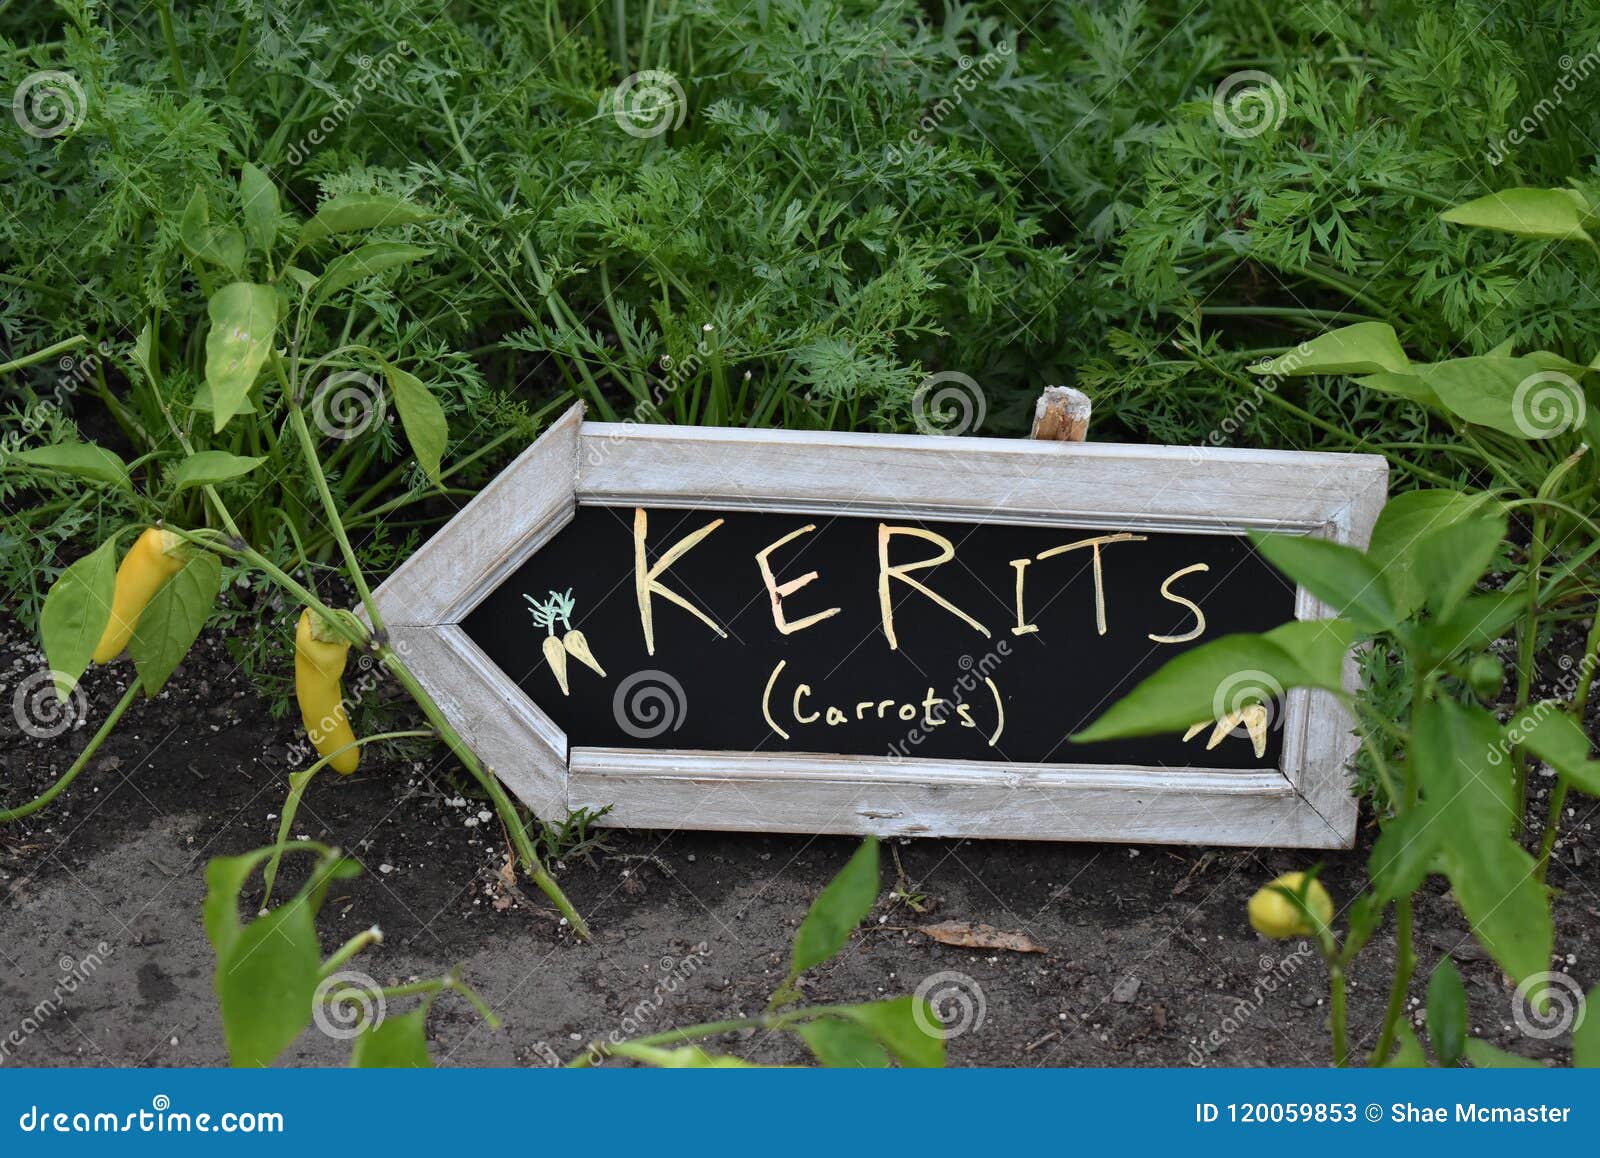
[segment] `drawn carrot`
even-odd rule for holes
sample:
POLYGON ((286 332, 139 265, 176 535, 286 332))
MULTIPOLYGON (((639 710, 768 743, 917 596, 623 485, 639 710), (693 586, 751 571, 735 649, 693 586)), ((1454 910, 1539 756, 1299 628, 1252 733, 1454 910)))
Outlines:
POLYGON ((574 629, 567 632, 561 641, 565 651, 603 677, 607 674, 593 654, 582 631, 574 629))
POLYGON ((539 601, 524 593, 536 624, 546 628, 549 633, 542 644, 543 653, 564 695, 569 695, 568 669, 567 659, 569 655, 603 677, 607 674, 594 655, 582 631, 571 627, 570 618, 575 604, 569 588, 565 593, 550 592, 547 600, 539 601), (559 638, 556 631, 558 623, 565 630, 559 638))
POLYGON ((542 644, 543 653, 550 666, 564 696, 570 694, 567 675, 566 652, 561 641, 552 634, 546 637, 542 644))

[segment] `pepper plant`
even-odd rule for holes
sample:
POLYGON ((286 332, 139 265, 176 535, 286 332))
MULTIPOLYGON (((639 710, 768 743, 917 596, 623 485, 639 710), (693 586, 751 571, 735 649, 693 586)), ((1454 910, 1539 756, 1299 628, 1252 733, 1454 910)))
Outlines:
MULTIPOLYGON (((335 1036, 352 1038, 352 1067, 426 1067, 432 1064, 426 1041, 426 1019, 435 999, 452 991, 467 999, 493 1029, 501 1022, 478 994, 456 974, 386 987, 347 967, 358 954, 383 940, 378 928, 363 931, 323 958, 314 922, 331 882, 359 874, 359 865, 317 841, 280 841, 276 844, 207 863, 204 924, 216 954, 215 985, 229 1055, 234 1065, 270 1065, 312 1022, 333 1028, 335 1036), (314 857, 306 880, 293 897, 273 910, 267 907, 273 876, 285 855, 314 857), (255 872, 262 870, 265 884, 260 917, 246 925, 238 919, 242 896, 255 872), (390 1000, 420 997, 419 1005, 403 1014, 388 1014, 390 1000)), ((946 1035, 931 1004, 919 994, 855 1004, 800 1005, 800 976, 834 958, 875 904, 880 880, 878 841, 869 837, 814 901, 795 934, 790 972, 759 1016, 688 1026, 628 1040, 618 1035, 590 1042, 568 1066, 585 1069, 613 1058, 664 1068, 733 1068, 752 1064, 734 1056, 708 1053, 699 1041, 747 1030, 794 1034, 824 1067, 887 1067, 892 1059, 907 1067, 943 1066, 946 1035)))
POLYGON ((337 687, 346 648, 369 656, 410 694, 430 727, 367 737, 365 744, 433 735, 446 744, 495 805, 525 870, 581 936, 588 928, 539 859, 524 821, 494 774, 463 741, 390 643, 330 479, 361 454, 339 424, 342 404, 356 402, 361 426, 392 404, 420 471, 436 493, 444 489, 449 431, 445 408, 423 380, 393 354, 363 341, 365 307, 349 298, 358 285, 424 257, 428 251, 400 240, 373 240, 428 220, 429 210, 400 197, 358 194, 331 197, 303 222, 283 211, 276 186, 260 170, 246 164, 240 175, 237 219, 214 224, 205 197, 197 194, 176 224, 196 282, 207 297, 207 325, 198 333, 179 333, 153 309, 126 357, 149 449, 131 463, 96 442, 66 440, 17 451, 9 466, 102 489, 133 510, 135 518, 65 570, 46 595, 41 617, 43 642, 57 693, 67 699, 90 662, 113 662, 125 644, 138 675, 61 779, 33 801, 0 811, 0 822, 26 816, 47 804, 77 777, 141 690, 152 697, 165 685, 214 612, 224 563, 255 575, 305 609, 298 653, 302 716, 322 759, 304 773, 294 799, 315 771, 328 763, 348 773, 356 752, 337 687), (315 499, 306 512, 289 515, 290 501, 278 491, 278 505, 240 507, 231 496, 268 470, 295 472, 315 499), (336 575, 358 595, 362 614, 330 604, 316 588, 308 539, 312 527, 337 553, 336 575), (325 311, 342 320, 342 339, 316 350, 310 340, 332 330, 316 321, 325 311), (134 545, 118 566, 118 541, 137 530, 134 545), (189 371, 189 351, 204 349, 200 375, 189 371))
MULTIPOLYGON (((1309 687, 1344 701, 1355 721, 1381 832, 1368 860, 1369 886, 1347 909, 1348 929, 1341 941, 1304 890, 1269 885, 1299 907, 1329 966, 1334 1061, 1351 1060, 1344 993, 1350 968, 1393 906, 1398 950, 1386 1011, 1369 1058, 1372 1064, 1414 1064, 1423 1056, 1404 1019, 1415 966, 1414 896, 1431 874, 1443 875, 1472 933, 1537 1011, 1549 1003, 1554 932, 1546 877, 1570 791, 1600 796, 1600 760, 1593 759, 1585 725, 1600 647, 1600 524, 1593 518, 1600 463, 1590 449, 1600 435, 1598 368, 1545 350, 1516 354, 1510 348, 1428 364, 1410 361, 1392 326, 1368 321, 1326 333, 1258 367, 1268 391, 1289 375, 1354 375, 1360 385, 1423 407, 1477 466, 1480 488, 1430 488, 1401 493, 1382 510, 1366 552, 1310 536, 1256 534, 1255 544, 1273 565, 1335 610, 1336 619, 1288 623, 1267 633, 1225 636, 1175 658, 1074 738, 1089 741, 1170 731, 1216 716, 1216 692, 1247 670, 1269 690, 1309 687), (1533 701, 1540 656, 1556 627, 1576 623, 1587 627, 1580 659, 1557 678, 1557 696, 1533 701), (1387 665, 1406 677, 1399 707, 1345 689, 1345 656, 1359 641, 1370 669, 1387 665), (1543 825, 1525 826, 1531 760, 1548 762, 1556 776, 1543 825), (1507 704, 1500 640, 1512 639, 1512 675, 1507 704)), ((1600 210, 1575 189, 1517 189, 1482 198, 1442 214, 1450 222, 1575 243, 1599 254, 1600 210)), ((1515 1064, 1514 1056, 1445 1028, 1465 1025, 1465 996, 1447 959, 1428 992, 1433 1053, 1442 1063, 1515 1064)), ((1600 1064, 1593 1014, 1574 1046, 1579 1064, 1600 1064)))

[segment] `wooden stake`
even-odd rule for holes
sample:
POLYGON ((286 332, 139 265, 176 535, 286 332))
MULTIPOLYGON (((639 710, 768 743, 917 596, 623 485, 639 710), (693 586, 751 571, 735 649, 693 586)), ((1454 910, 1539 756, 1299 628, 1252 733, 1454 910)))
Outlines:
POLYGON ((1088 395, 1072 387, 1050 385, 1045 387, 1037 403, 1030 435, 1031 439, 1076 442, 1085 441, 1093 405, 1088 395))

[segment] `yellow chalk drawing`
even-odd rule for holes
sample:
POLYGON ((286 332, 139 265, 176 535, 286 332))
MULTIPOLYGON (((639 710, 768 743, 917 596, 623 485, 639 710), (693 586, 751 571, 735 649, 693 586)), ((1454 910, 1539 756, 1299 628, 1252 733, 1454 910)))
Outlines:
POLYGON ((564 593, 550 592, 546 600, 537 600, 526 592, 523 597, 530 605, 530 612, 537 626, 546 628, 548 634, 542 644, 543 654, 564 696, 569 694, 567 658, 571 656, 603 677, 607 674, 594 655, 582 631, 571 627, 570 618, 575 602, 570 588, 564 593), (558 623, 562 628, 564 633, 558 637, 556 631, 558 623))

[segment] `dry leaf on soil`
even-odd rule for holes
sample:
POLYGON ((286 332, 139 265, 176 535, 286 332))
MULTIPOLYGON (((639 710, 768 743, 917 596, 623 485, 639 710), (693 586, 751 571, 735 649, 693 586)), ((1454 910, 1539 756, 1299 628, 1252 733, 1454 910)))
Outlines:
POLYGON ((920 926, 918 930, 941 944, 959 947, 986 949, 999 949, 1024 953, 1046 953, 1046 948, 1024 933, 1004 931, 986 924, 957 921, 948 921, 920 926))

